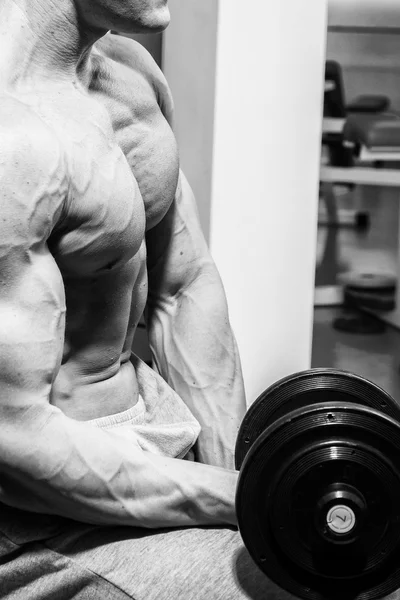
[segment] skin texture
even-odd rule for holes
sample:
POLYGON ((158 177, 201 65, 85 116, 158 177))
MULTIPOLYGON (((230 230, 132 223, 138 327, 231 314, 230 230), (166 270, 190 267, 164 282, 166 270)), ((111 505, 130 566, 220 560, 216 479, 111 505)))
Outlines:
POLYGON ((0 7, 0 79, 2 86, 0 125, 0 489, 0 501, 27 510, 57 514, 92 523, 137 525, 149 527, 236 523, 234 504, 237 474, 233 469, 234 442, 245 408, 240 362, 231 328, 222 284, 201 232, 192 191, 181 170, 175 141, 171 128, 172 100, 163 76, 145 50, 135 42, 105 33, 107 28, 125 31, 158 31, 168 24, 169 16, 165 1, 157 0, 123 2, 52 0, 4 0, 0 7), (137 324, 144 310, 155 368, 184 401, 203 427, 195 448, 197 463, 144 452, 131 438, 92 427, 87 421, 131 409, 138 402, 138 383, 130 349, 137 324))

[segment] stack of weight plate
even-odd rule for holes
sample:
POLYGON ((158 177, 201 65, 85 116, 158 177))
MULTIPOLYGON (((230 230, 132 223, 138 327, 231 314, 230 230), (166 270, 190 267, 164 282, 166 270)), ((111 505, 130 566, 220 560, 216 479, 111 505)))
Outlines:
POLYGON ((339 276, 339 284, 343 285, 344 291, 344 301, 346 306, 350 308, 359 308, 382 312, 391 311, 395 309, 395 299, 397 283, 396 278, 389 274, 348 272, 339 276))

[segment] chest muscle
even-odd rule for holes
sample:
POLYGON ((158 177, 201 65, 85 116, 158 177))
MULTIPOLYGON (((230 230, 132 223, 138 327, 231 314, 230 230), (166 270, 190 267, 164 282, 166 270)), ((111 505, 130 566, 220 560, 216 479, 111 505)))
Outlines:
POLYGON ((141 74, 126 66, 109 59, 98 57, 99 67, 91 85, 90 92, 105 108, 110 117, 116 140, 124 155, 138 183, 145 207, 147 229, 154 227, 166 213, 175 195, 179 172, 179 162, 175 138, 170 126, 164 117, 157 102, 156 94, 151 85, 141 74))

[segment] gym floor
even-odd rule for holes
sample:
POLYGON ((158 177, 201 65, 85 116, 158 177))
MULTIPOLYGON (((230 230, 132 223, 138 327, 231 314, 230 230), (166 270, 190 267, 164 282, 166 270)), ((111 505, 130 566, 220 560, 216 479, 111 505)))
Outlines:
MULTIPOLYGON (((320 227, 318 231, 318 251, 316 277, 316 285, 335 285, 339 273, 350 270, 396 274, 400 190, 391 188, 381 189, 370 187, 359 187, 350 192, 343 188, 338 188, 339 206, 346 208, 355 208, 368 211, 371 218, 371 226, 368 231, 361 232, 349 227, 334 228, 320 227)), ((343 311, 339 308, 316 308, 314 316, 313 350, 312 367, 333 367, 347 370, 366 377, 382 387, 400 403, 400 331, 388 327, 384 334, 368 336, 342 333, 332 329, 332 319, 343 311)))

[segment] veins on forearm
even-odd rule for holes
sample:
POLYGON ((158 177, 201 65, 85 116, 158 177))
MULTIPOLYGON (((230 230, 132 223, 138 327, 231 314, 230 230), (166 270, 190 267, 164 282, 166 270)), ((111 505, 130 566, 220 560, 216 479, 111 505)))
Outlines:
POLYGON ((149 325, 149 335, 152 348, 157 364, 165 378, 173 380, 179 377, 199 389, 205 390, 223 385, 224 388, 236 378, 236 349, 230 326, 223 307, 213 299, 214 293, 212 289, 207 295, 200 296, 190 289, 185 289, 173 303, 159 303, 157 309, 153 308, 149 325))

